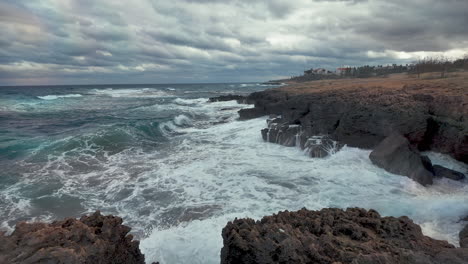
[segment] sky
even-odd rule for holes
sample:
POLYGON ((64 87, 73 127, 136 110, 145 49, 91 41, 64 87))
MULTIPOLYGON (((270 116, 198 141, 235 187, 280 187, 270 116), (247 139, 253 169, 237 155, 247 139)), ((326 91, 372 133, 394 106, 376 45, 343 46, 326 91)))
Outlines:
POLYGON ((116 0, 108 1, 86 0, 0 0, 0 85, 104 84, 147 83, 161 83, 252 82, 283 78, 301 74, 305 69, 323 67, 331 70, 343 65, 355 66, 369 64, 408 63, 427 56, 463 57, 468 51, 468 0, 462 0, 277 0, 116 0))

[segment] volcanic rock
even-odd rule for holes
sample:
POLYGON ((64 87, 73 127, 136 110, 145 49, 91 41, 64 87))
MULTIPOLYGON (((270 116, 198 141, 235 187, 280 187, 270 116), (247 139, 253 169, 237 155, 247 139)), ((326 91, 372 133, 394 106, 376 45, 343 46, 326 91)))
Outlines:
POLYGON ((134 240, 132 235, 129 235, 130 228, 126 226, 122 225, 122 219, 111 215, 107 216, 102 215, 98 211, 89 216, 84 216, 79 219, 70 218, 48 224, 44 223, 30 223, 22 222, 17 224, 16 228, 12 234, 8 236, 0 233, 0 263, 69 263, 73 264, 84 263, 123 263, 145 264, 144 256, 139 249, 139 242, 134 240))
POLYGON ((350 208, 345 210, 328 208, 317 211, 312 211, 305 209, 294 212, 283 211, 271 216, 267 216, 258 222, 251 219, 238 219, 228 223, 222 232, 223 240, 223 247, 221 251, 221 264, 228 264, 240 263, 247 264, 291 263, 348 264, 369 264, 373 263, 386 264, 420 263, 418 264, 468 263, 468 249, 456 248, 445 241, 436 240, 423 235, 419 226, 415 224, 408 217, 382 217, 375 211, 356 208, 350 208))
POLYGON ((392 173, 406 176, 418 182, 423 185, 430 185, 433 181, 433 174, 425 167, 429 166, 427 159, 421 157, 419 153, 411 147, 407 139, 398 133, 395 132, 386 138, 370 153, 369 157, 372 163, 392 173))
POLYGON ((229 94, 227 95, 223 95, 215 97, 213 97, 209 98, 209 102, 215 102, 230 101, 234 100, 240 103, 244 103, 245 100, 246 102, 246 98, 245 96, 229 94))
POLYGON ((465 175, 463 173, 452 170, 439 165, 434 165, 433 167, 434 173, 436 177, 443 177, 458 181, 465 179, 465 175))
POLYGON ((255 108, 239 110, 240 120, 259 117, 271 114, 280 115, 287 123, 300 125, 305 138, 320 135, 328 135, 334 140, 353 147, 372 149, 394 131, 398 131, 408 139, 411 145, 422 151, 430 150, 451 155, 456 159, 468 163, 468 92, 467 73, 460 73, 459 77, 453 77, 435 80, 420 80, 411 78, 406 75, 397 75, 386 78, 327 80, 295 84, 253 93, 248 96, 247 101, 255 103, 255 108))

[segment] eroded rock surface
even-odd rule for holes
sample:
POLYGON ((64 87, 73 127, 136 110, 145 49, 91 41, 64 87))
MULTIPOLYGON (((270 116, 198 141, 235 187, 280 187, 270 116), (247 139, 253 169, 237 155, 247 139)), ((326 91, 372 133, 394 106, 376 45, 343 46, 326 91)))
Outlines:
POLYGON ((267 128, 261 130, 262 137, 264 141, 278 144, 289 147, 298 147, 305 151, 310 157, 317 158, 323 158, 340 150, 344 146, 327 135, 306 136, 301 125, 291 124, 286 120, 280 117, 272 116, 267 121, 267 128))
POLYGON ((419 226, 415 224, 408 217, 382 217, 375 211, 356 208, 346 210, 336 209, 323 209, 319 211, 312 211, 304 209, 294 212, 283 211, 271 216, 267 216, 258 222, 251 219, 237 219, 227 224, 222 233, 224 246, 221 251, 221 264, 227 264, 242 263, 246 264, 253 263, 263 264, 272 263, 321 263, 326 264, 339 263, 366 264, 377 263, 381 264, 416 263, 423 264, 468 263, 468 248, 456 248, 445 241, 436 240, 423 235, 419 226))
POLYGON ((45 223, 18 223, 15 230, 11 235, 7 236, 0 234, 0 263, 19 263, 23 264, 34 263, 68 263, 72 264, 85 263, 128 263, 141 264, 145 263, 144 256, 139 249, 139 242, 133 240, 133 236, 128 234, 130 230, 129 227, 122 225, 122 219, 111 215, 107 216, 101 215, 99 211, 89 216, 84 216, 79 219, 69 218, 61 221, 57 221, 49 224, 45 223))
POLYGON ((326 80, 292 85, 253 93, 247 97, 247 101, 256 103, 254 108, 239 110, 240 119, 248 119, 271 114, 282 116, 283 124, 294 125, 300 125, 305 138, 320 135, 328 135, 335 141, 355 147, 372 149, 393 132, 399 132, 407 138, 411 145, 422 151, 430 150, 451 155, 458 160, 468 163, 468 92, 467 73, 460 73, 460 77, 432 80, 420 80, 401 75, 396 77, 343 80, 326 80))

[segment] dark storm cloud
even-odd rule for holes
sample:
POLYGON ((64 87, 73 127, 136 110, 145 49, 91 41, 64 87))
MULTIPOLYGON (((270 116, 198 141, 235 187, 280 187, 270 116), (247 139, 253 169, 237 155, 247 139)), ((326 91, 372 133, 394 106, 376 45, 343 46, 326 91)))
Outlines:
POLYGON ((24 0, 3 0, 0 7, 0 84, 110 82, 164 82, 193 81, 208 82, 261 80, 294 75, 309 67, 325 67, 332 69, 343 64, 347 65, 395 63, 405 63, 424 55, 461 55, 468 50, 468 15, 468 1, 456 0, 441 1, 429 0, 402 1, 330 0, 240 0, 225 2, 214 0, 183 0, 179 1, 157 0, 117 1, 61 0, 28 1, 24 0))

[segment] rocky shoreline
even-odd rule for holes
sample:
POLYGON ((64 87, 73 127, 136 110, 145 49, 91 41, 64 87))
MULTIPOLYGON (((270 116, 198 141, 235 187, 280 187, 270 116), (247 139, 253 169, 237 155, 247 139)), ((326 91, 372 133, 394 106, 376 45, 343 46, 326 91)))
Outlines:
MULTIPOLYGON (((264 217, 258 221, 251 219, 236 219, 225 226, 222 231, 223 245, 221 252, 221 264, 254 263, 282 263, 365 264, 370 263, 393 264, 397 263, 442 264, 448 263, 455 264, 468 263, 468 225, 459 233, 460 249, 444 241, 433 239, 423 235, 420 227, 406 217, 381 217, 377 211, 358 208, 349 208, 345 210, 334 208, 325 208, 319 211, 312 211, 304 208, 296 212, 286 211, 264 217)), ((12 235, 0 234, 0 263, 99 263, 104 264, 127 263, 144 264, 145 259, 139 248, 139 243, 129 234, 130 228, 122 224, 122 219, 113 215, 103 216, 98 212, 78 219, 70 218, 50 223, 18 223, 12 235)))
POLYGON ((145 264, 144 256, 139 249, 139 242, 134 240, 132 235, 128 234, 131 230, 129 227, 122 225, 122 218, 110 215, 104 216, 98 211, 93 214, 88 216, 84 216, 79 219, 69 218, 63 220, 50 223, 31 223, 21 222, 17 224, 13 233, 7 237, 5 234, 0 233, 0 263, 68 263, 72 264, 85 263, 118 263, 145 264))
POLYGON ((423 185, 432 184, 433 178, 446 177, 455 180, 464 180, 466 172, 455 172, 439 166, 432 166, 428 158, 420 155, 420 151, 433 151, 450 155, 461 162, 468 163, 468 92, 468 73, 464 73, 457 77, 446 79, 422 80, 409 78, 405 75, 397 75, 389 79, 377 78, 358 81, 354 80, 321 81, 299 84, 254 93, 243 99, 256 107, 239 110, 240 119, 244 120, 269 115, 266 128, 261 131, 262 136, 265 141, 288 146, 296 146, 306 151, 312 157, 323 157, 340 150, 343 145, 374 150, 370 157, 374 164, 390 172, 410 177, 423 185))
MULTIPOLYGON (((311 157, 320 158, 338 151, 345 145, 362 148, 373 149, 369 157, 374 164, 390 172, 406 176, 424 185, 430 185, 434 177, 445 177, 454 180, 464 180, 466 172, 457 172, 431 163, 420 151, 434 151, 450 155, 461 162, 468 163, 468 73, 455 78, 435 80, 415 80, 402 76, 382 79, 319 81, 311 83, 299 84, 253 93, 247 97, 232 95, 210 98, 210 102, 233 100, 255 104, 254 108, 239 110, 241 120, 269 115, 266 128, 259 132, 265 141, 306 150, 311 157)), ((296 212, 280 212, 257 221, 250 219, 237 219, 228 223, 222 232, 221 264, 248 263, 292 263, 361 264, 380 263, 384 264, 403 263, 437 264, 448 263, 468 263, 468 224, 459 234, 460 247, 423 235, 419 226, 406 217, 381 217, 377 211, 358 208, 339 209, 326 208, 319 211, 303 209, 296 212)), ((145 263, 144 257, 139 248, 139 242, 133 239, 129 227, 122 225, 122 219, 112 215, 104 216, 98 212, 78 219, 70 218, 50 223, 18 223, 14 232, 10 235, 0 234, 0 263, 145 263)), ((468 221, 468 217, 459 221, 468 221)))
MULTIPOLYGON (((404 76, 387 79, 380 78, 361 80, 320 81, 293 85, 253 93, 244 100, 255 105, 255 107, 239 111, 240 119, 244 120, 267 115, 273 116, 275 126, 269 128, 271 133, 280 133, 297 136, 296 131, 300 130, 300 145, 303 146, 310 137, 325 135, 336 141, 349 146, 370 149, 374 148, 386 137, 395 132, 399 132, 409 140, 410 144, 420 151, 430 150, 450 155, 460 161, 468 163, 468 83, 468 73, 448 79, 425 80, 413 79, 404 76)), ((290 145, 289 136, 276 140, 279 144, 290 145)), ((277 137, 270 137, 270 141, 275 141, 277 137)))

